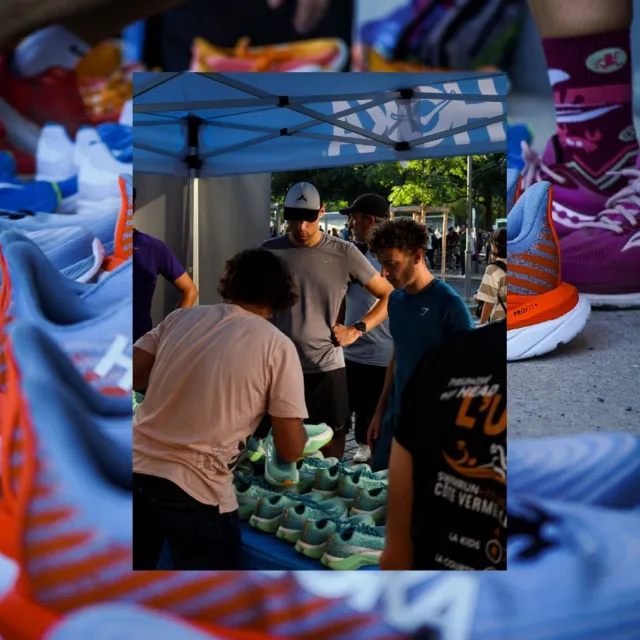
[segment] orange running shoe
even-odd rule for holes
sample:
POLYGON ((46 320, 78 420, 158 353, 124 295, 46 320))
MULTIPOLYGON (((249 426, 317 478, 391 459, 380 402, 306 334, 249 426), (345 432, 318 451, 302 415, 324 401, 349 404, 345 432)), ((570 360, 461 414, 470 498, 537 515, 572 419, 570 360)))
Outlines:
POLYGON ((234 48, 219 48, 201 38, 196 38, 193 42, 191 71, 204 72, 268 72, 305 71, 341 71, 348 61, 348 48, 341 39, 317 39, 294 43, 256 47, 251 47, 249 38, 242 38, 234 48))
POLYGON ((519 198, 508 215, 507 236, 508 273, 507 330, 507 361, 514 361, 542 355, 556 349, 558 345, 572 340, 584 329, 590 314, 590 305, 586 297, 580 295, 575 287, 561 281, 559 241, 554 229, 551 215, 553 198, 551 185, 546 182, 540 182, 526 190, 519 198))

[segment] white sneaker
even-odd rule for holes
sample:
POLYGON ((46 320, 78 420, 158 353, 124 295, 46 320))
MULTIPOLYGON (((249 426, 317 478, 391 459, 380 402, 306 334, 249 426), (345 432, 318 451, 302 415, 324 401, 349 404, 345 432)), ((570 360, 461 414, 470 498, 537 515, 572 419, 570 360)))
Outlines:
POLYGON ((359 444, 358 449, 353 458, 353 461, 357 463, 363 463, 368 461, 371 456, 371 452, 369 446, 366 444, 359 444))
POLYGON ((77 170, 74 161, 75 146, 63 126, 56 124, 48 124, 42 128, 38 142, 36 154, 36 180, 56 183, 65 181, 77 175, 77 170))
POLYGON ((77 173, 79 173, 80 168, 87 160, 89 153, 89 149, 92 144, 102 141, 96 129, 90 126, 83 126, 78 131, 76 135, 74 161, 77 173))
POLYGON ((119 124, 129 126, 133 126, 133 113, 132 100, 127 100, 123 105, 119 119, 119 124))
POLYGON ((132 164, 120 162, 114 158, 105 144, 101 142, 95 142, 88 147, 87 157, 80 168, 78 179, 78 199, 77 214, 84 214, 101 213, 108 211, 119 212, 121 205, 121 193, 118 179, 120 175, 132 175, 132 164))

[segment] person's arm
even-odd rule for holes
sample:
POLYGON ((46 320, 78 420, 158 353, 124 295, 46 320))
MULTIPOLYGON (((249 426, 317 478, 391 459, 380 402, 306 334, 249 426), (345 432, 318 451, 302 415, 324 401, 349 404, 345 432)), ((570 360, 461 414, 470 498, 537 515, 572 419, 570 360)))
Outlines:
POLYGON ((480 321, 480 325, 483 325, 487 323, 495 306, 495 304, 489 302, 485 302, 482 308, 481 316, 480 321))
POLYGON ((194 306, 198 297, 198 290, 190 277, 186 272, 174 281, 174 285, 178 288, 181 294, 180 298, 175 308, 189 308, 194 306))
POLYGON ((303 452, 307 437, 302 421, 308 417, 305 400, 304 389, 304 380, 300 360, 294 344, 288 339, 283 337, 274 342, 274 347, 271 351, 270 364, 270 385, 267 406, 267 412, 270 416, 274 443, 278 456, 287 462, 294 462, 300 458, 303 452))
POLYGON ((413 498, 413 458, 409 451, 394 438, 391 451, 388 484, 388 496, 385 541, 385 547, 380 562, 380 569, 385 570, 409 570, 413 569, 414 549, 411 534, 411 529, 413 498))
POLYGON ((133 390, 140 392, 145 392, 148 386, 150 375, 154 365, 156 357, 154 353, 150 353, 139 347, 133 347, 133 390))
MULTIPOLYGON (((368 333, 388 318, 388 305, 389 297, 393 290, 392 285, 380 275, 365 256, 354 245, 350 245, 347 254, 347 264, 351 280, 364 286, 367 291, 378 299, 369 311, 360 321, 365 323, 368 333)), ((333 336, 338 346, 347 346, 354 343, 363 334, 353 326, 347 327, 337 323, 333 328, 333 336)))

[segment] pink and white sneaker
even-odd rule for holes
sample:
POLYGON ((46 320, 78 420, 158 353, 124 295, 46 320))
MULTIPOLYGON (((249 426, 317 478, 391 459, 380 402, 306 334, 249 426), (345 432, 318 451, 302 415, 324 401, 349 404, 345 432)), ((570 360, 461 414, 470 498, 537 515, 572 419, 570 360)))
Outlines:
MULTIPOLYGON (((541 180, 550 182, 553 186, 554 199, 552 213, 555 229, 560 238, 565 237, 593 221, 607 206, 607 202, 618 193, 624 184, 623 172, 629 168, 637 155, 637 149, 612 160, 596 175, 576 160, 562 162, 562 146, 557 136, 553 136, 547 143, 545 151, 541 156, 525 142, 522 143, 523 158, 525 162, 522 185, 523 190, 541 180)), ((573 146, 589 145, 590 140, 570 140, 573 146)))
POLYGON ((563 279, 577 287, 580 293, 585 294, 593 307, 628 308, 640 306, 640 155, 636 162, 636 168, 628 168, 618 172, 618 176, 628 180, 628 184, 607 201, 602 211, 592 219, 584 223, 580 229, 562 239, 560 245, 563 279))

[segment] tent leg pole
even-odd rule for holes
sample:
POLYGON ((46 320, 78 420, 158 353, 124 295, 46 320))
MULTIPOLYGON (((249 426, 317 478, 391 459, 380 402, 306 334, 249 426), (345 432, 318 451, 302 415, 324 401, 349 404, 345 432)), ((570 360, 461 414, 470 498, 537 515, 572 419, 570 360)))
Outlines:
POLYGON ((192 222, 192 253, 193 269, 192 278, 198 292, 198 297, 195 304, 199 304, 199 293, 200 289, 199 276, 199 189, 198 178, 195 169, 190 169, 190 203, 192 222))
POLYGON ((465 259, 465 298, 468 302, 471 301, 471 255, 470 238, 472 222, 472 169, 473 165, 472 156, 467 156, 467 219, 465 259))

